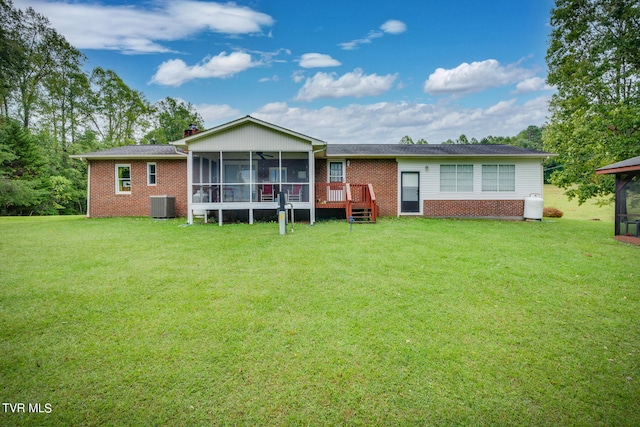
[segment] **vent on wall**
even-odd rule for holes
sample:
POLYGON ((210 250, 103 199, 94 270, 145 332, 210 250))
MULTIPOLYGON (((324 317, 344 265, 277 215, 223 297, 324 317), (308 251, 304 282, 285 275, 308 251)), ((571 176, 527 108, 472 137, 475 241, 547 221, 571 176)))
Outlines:
POLYGON ((150 196, 150 217, 155 218, 175 218, 175 197, 166 196, 166 195, 164 196, 150 196))

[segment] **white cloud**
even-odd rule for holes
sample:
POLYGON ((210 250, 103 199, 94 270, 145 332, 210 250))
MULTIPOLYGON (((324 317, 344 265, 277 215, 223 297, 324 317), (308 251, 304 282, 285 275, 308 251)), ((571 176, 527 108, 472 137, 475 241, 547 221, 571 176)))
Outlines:
POLYGON ((383 37, 384 33, 377 31, 371 31, 366 37, 359 39, 353 40, 348 42, 340 43, 339 45, 342 49, 347 50, 353 50, 357 49, 359 45, 364 44, 371 44, 374 39, 378 38, 383 37))
POLYGON ((326 107, 318 109, 296 108, 281 102, 266 105, 252 114, 256 117, 267 121, 320 139, 330 143, 398 143, 403 136, 408 135, 415 140, 424 138, 431 143, 440 143, 449 139, 456 139, 462 134, 480 139, 489 135, 500 136, 513 136, 530 125, 541 125, 546 121, 549 97, 543 96, 524 103, 513 100, 502 101, 486 108, 452 108, 441 104, 399 103, 384 102, 366 105, 352 104, 342 108, 326 107))
POLYGON ((265 77, 258 80, 259 83, 276 82, 278 82, 280 79, 278 75, 274 75, 270 77, 265 77))
POLYGON ((263 114, 283 114, 288 112, 289 108, 286 102, 274 102, 265 105, 258 110, 263 114))
POLYGON ((403 33, 407 30, 407 26, 402 21, 394 20, 388 20, 379 28, 383 31, 371 30, 368 35, 363 38, 357 39, 339 44, 340 47, 345 50, 354 50, 363 44, 370 44, 374 39, 383 37, 385 33, 395 35, 403 33))
POLYGON ((197 104, 193 106, 196 110, 202 117, 205 123, 219 123, 223 121, 236 118, 241 115, 241 111, 230 106, 225 104, 221 105, 209 104, 197 104))
POLYGON ((325 54, 315 53, 307 53, 303 54, 299 62, 300 67, 305 68, 312 68, 333 67, 342 65, 340 62, 330 56, 325 54))
POLYGON ((407 27, 405 23, 401 21, 397 20, 389 20, 383 24, 380 28, 386 33, 395 35, 400 34, 406 31, 407 27))
POLYGON ((228 35, 259 34, 262 29, 274 25, 272 16, 232 3, 220 3, 185 0, 156 2, 154 8, 144 9, 138 6, 120 5, 105 5, 94 3, 79 3, 63 1, 28 0, 15 0, 15 5, 21 8, 32 7, 38 12, 48 17, 53 27, 65 37, 75 48, 84 49, 118 50, 127 53, 171 52, 169 48, 158 43, 183 39, 203 31, 210 31, 228 35))
POLYGON ((433 73, 429 77, 424 86, 424 91, 432 95, 451 94, 463 94, 477 92, 486 89, 515 83, 531 77, 535 71, 518 67, 518 64, 511 64, 504 66, 494 59, 489 59, 484 61, 468 63, 463 63, 457 67, 452 69, 439 68, 433 73))
POLYGON ((538 77, 533 77, 524 80, 516 85, 516 89, 515 93, 520 94, 530 92, 540 91, 547 90, 553 90, 554 88, 546 83, 545 79, 538 77))
POLYGON ((250 54, 243 52, 233 52, 229 54, 222 52, 216 56, 206 58, 199 64, 192 66, 188 66, 185 62, 180 59, 174 59, 163 62, 158 68, 156 73, 152 78, 150 82, 167 86, 179 86, 188 81, 201 78, 223 78, 230 77, 238 73, 262 64, 259 62, 254 62, 250 54))
POLYGON ((381 76, 375 74, 365 75, 362 69, 355 69, 353 72, 347 73, 338 78, 335 73, 328 73, 318 72, 312 77, 306 79, 305 83, 298 93, 296 100, 309 101, 319 98, 340 98, 349 96, 359 98, 367 96, 373 96, 380 95, 386 92, 390 89, 397 77, 397 74, 381 76))
POLYGON ((295 83, 299 83, 303 81, 305 78, 305 72, 302 70, 295 70, 292 74, 292 79, 295 83))

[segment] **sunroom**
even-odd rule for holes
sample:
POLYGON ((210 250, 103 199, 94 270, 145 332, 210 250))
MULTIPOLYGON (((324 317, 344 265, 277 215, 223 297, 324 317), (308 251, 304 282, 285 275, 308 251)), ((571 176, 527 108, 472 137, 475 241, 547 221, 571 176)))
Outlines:
POLYGON ((314 147, 319 148, 325 146, 322 142, 247 116, 235 122, 190 136, 174 143, 188 149, 188 187, 189 223, 193 222, 194 216, 200 216, 207 222, 212 216, 216 217, 221 226, 225 218, 253 223, 254 218, 275 217, 282 197, 287 209, 303 215, 311 222, 315 221, 314 200, 314 147))

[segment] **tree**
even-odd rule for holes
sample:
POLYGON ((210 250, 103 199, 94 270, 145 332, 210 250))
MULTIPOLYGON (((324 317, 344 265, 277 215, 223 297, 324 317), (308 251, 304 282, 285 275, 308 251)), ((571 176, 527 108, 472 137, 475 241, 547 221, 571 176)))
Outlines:
POLYGON ((109 146, 127 145, 133 143, 146 132, 151 107, 141 92, 129 88, 119 76, 112 70, 107 70, 97 67, 92 71, 91 82, 94 88, 92 102, 95 108, 91 120, 104 145, 109 146))
POLYGON ((577 197, 580 204, 592 197, 608 195, 614 191, 613 182, 610 177, 595 176, 595 171, 598 167, 628 158, 640 155, 640 48, 640 4, 635 0, 556 0, 556 6, 551 13, 552 34, 546 58, 549 68, 548 83, 558 88, 550 103, 551 119, 543 133, 544 149, 560 154, 556 160, 564 166, 554 172, 551 179, 553 183, 565 189, 569 198, 577 197))
POLYGON ((23 12, 19 11, 15 32, 18 38, 17 40, 24 52, 25 60, 17 75, 17 95, 23 126, 27 129, 31 124, 31 120, 36 106, 41 95, 42 84, 47 77, 51 75, 59 64, 57 60, 65 57, 64 51, 70 49, 75 51, 62 36, 49 26, 49 22, 47 18, 39 14, 30 7, 23 12))
POLYGON ((13 4, 9 1, 0 0, 0 115, 6 119, 9 119, 9 100, 11 95, 17 88, 17 83, 20 72, 25 66, 26 58, 25 52, 19 41, 18 33, 16 24, 20 18, 19 11, 13 8, 13 4))
POLYGON ((187 103, 168 97, 156 103, 153 107, 153 121, 156 127, 143 138, 143 142, 155 144, 165 144, 182 138, 184 134, 184 130, 194 125, 201 129, 204 126, 202 118, 191 103, 187 103))
POLYGON ((38 213, 42 211, 48 197, 47 182, 48 177, 46 160, 35 139, 28 129, 23 128, 17 120, 9 120, 2 123, 0 127, 0 147, 4 147, 0 156, 0 213, 18 215, 34 213, 38 213))
POLYGON ((405 135, 405 136, 401 138, 400 143, 399 141, 400 144, 411 145, 415 144, 411 137, 410 137, 407 135, 405 135))
POLYGON ((411 144, 424 145, 428 144, 427 140, 423 138, 420 139, 416 142, 412 141, 414 140, 408 136, 404 136, 400 141, 399 143, 402 144, 411 144))
POLYGON ((457 139, 455 143, 458 144, 469 144, 469 141, 465 134, 461 134, 459 138, 457 139))
POLYGON ((58 151, 66 156, 68 146, 74 143, 79 135, 83 132, 86 126, 84 125, 92 114, 94 108, 90 105, 91 93, 89 79, 81 68, 85 57, 72 47, 61 52, 60 65, 44 80, 43 85, 46 90, 40 98, 40 127, 48 130, 58 143, 58 151))

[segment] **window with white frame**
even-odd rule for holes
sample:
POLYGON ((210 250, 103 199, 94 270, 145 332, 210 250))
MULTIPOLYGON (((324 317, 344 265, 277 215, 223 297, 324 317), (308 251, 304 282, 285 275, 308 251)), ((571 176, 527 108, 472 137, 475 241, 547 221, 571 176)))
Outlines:
POLYGON ((482 166, 482 191, 515 191, 515 165, 505 164, 486 164, 482 166))
POLYGON ((156 167, 156 163, 147 163, 147 185, 150 186, 155 186, 157 183, 156 167))
POLYGON ((285 167, 270 167, 269 170, 269 182, 275 182, 273 183, 282 182, 287 182, 287 168, 285 167), (280 172, 280 181, 278 178, 278 172, 280 172))
POLYGON ((473 192, 473 165, 459 164, 461 165, 440 165, 440 192, 473 192))
POLYGON ((119 194, 131 194, 131 164, 115 164, 115 173, 116 181, 115 179, 116 193, 119 194))

